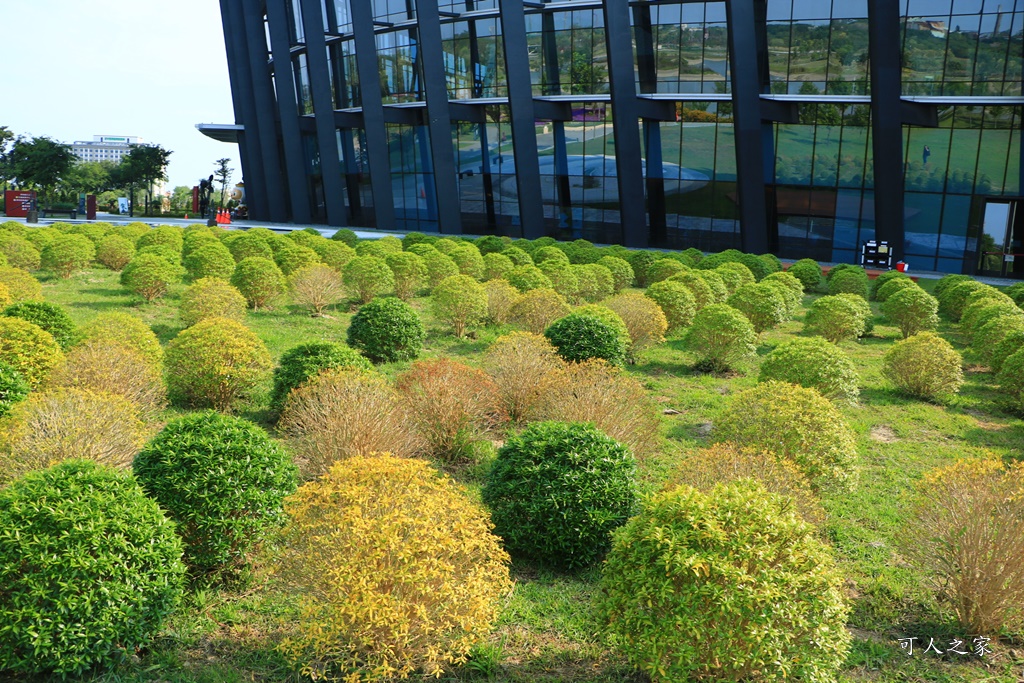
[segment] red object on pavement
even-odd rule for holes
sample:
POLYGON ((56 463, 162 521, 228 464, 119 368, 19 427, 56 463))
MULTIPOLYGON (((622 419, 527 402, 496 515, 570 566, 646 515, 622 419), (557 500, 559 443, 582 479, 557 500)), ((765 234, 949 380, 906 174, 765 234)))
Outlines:
POLYGON ((896 267, 897 271, 901 272, 905 272, 909 269, 906 263, 902 261, 898 261, 900 262, 897 262, 896 267))

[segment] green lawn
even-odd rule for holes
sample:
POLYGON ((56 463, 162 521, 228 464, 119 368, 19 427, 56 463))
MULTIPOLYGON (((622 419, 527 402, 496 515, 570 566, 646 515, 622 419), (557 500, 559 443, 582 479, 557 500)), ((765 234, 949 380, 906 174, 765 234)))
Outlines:
MULTIPOLYGON (((936 603, 934 586, 905 562, 901 549, 906 497, 922 473, 962 456, 989 451, 1010 459, 1024 456, 1024 421, 999 410, 990 374, 975 366, 970 351, 965 354, 968 382, 957 403, 944 407, 906 399, 896 394, 880 374, 881 357, 900 335, 879 316, 874 334, 865 341, 841 345, 857 362, 862 381, 860 403, 841 410, 857 434, 861 473, 859 488, 851 494, 827 496, 823 501, 828 517, 824 531, 847 577, 846 590, 854 609, 850 623, 856 641, 843 675, 845 681, 919 681, 1017 683, 1024 674, 1024 634, 1007 634, 984 660, 902 653, 896 639, 904 637, 948 639, 961 635, 936 603)), ((608 648, 589 607, 600 569, 564 576, 517 563, 512 572, 517 584, 491 639, 476 651, 472 662, 443 681, 574 682, 644 681, 608 648)), ((194 592, 142 659, 89 680, 109 682, 223 683, 300 680, 273 648, 280 633, 275 620, 289 607, 253 579, 245 589, 194 592)), ((661 407, 679 412, 661 417, 665 444, 663 455, 645 464, 644 482, 655 487, 681 456, 707 444, 707 425, 728 409, 733 394, 756 383, 756 367, 744 375, 721 377, 691 371, 692 358, 679 339, 670 339, 629 368, 661 407)), ((77 323, 85 322, 101 312, 124 308, 148 322, 165 344, 181 329, 175 311, 182 284, 174 288, 166 298, 150 304, 139 303, 118 285, 117 274, 101 269, 84 271, 65 281, 41 274, 46 300, 66 306, 77 323)), ((344 341, 351 313, 346 305, 330 312, 329 317, 314 319, 294 307, 281 306, 271 311, 249 314, 247 324, 263 338, 275 359, 293 345, 317 339, 344 341)), ((424 317, 429 333, 425 355, 451 355, 476 363, 489 342, 505 330, 487 327, 468 340, 454 340, 431 318, 424 298, 412 302, 424 317)), ((801 334, 802 322, 792 321, 762 337, 760 355, 785 339, 801 334)), ((483 467, 459 474, 473 492, 479 489, 483 467)), ((941 333, 962 348, 955 326, 943 325, 941 333)), ((394 363, 383 370, 392 377, 407 365, 394 363)), ((244 416, 261 421, 264 413, 257 408, 244 416)))

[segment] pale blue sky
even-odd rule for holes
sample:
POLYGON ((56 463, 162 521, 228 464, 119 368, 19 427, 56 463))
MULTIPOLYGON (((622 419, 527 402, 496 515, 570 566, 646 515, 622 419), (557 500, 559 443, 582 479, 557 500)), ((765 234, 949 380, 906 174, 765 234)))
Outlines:
POLYGON ((195 124, 203 122, 234 123, 219 4, 216 0, 176 0, 170 3, 141 0, 0 0, 0 125, 6 125, 16 134, 51 137, 69 144, 76 140, 91 140, 94 135, 134 135, 173 151, 168 169, 169 187, 193 185, 213 171, 216 158, 231 157, 232 183, 242 179, 237 146, 210 140, 197 131, 195 124))

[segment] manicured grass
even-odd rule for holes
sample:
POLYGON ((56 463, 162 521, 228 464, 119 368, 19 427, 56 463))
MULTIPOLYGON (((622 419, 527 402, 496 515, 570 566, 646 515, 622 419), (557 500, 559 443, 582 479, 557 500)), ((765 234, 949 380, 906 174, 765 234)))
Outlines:
MULTIPOLYGON (((854 359, 862 378, 860 403, 840 407, 857 436, 860 471, 859 487, 851 493, 826 495, 822 502, 829 516, 822 534, 832 545, 847 579, 846 589, 854 610, 849 624, 856 640, 842 678, 847 681, 922 681, 1014 683, 1024 676, 1024 634, 1006 634, 986 659, 922 654, 924 645, 910 658, 899 649, 898 637, 934 638, 944 651, 951 638, 963 636, 939 604, 937 588, 907 562, 902 549, 915 540, 903 534, 908 496, 924 472, 963 456, 990 452, 1006 458, 1024 457, 1024 421, 1000 410, 990 375, 966 351, 967 383, 959 400, 946 407, 900 397, 881 375, 881 357, 900 335, 879 316, 872 337, 840 346, 854 359)), ((517 585, 489 642, 477 648, 471 663, 441 680, 470 681, 591 683, 646 680, 610 649, 590 608, 600 568, 568 576, 517 563, 512 572, 517 585)), ((291 608, 277 596, 262 589, 258 571, 244 587, 193 593, 148 653, 112 672, 84 679, 107 683, 137 681, 220 683, 301 681, 273 647, 282 634, 276 620, 291 608)), ((643 382, 660 408, 677 412, 662 416, 665 447, 661 455, 645 463, 642 475, 646 490, 657 489, 682 456, 710 443, 709 431, 737 392, 756 384, 757 367, 738 375, 716 376, 692 371, 693 358, 680 339, 672 339, 647 353, 629 372, 643 382)), ((124 309, 147 321, 165 344, 182 329, 175 312, 182 285, 176 286, 167 298, 145 305, 119 287, 116 273, 96 268, 62 281, 41 273, 46 300, 66 306, 75 322, 83 323, 101 312, 124 309)), ((247 324, 265 341, 275 359, 292 346, 314 340, 344 341, 351 313, 347 304, 329 311, 329 317, 315 318, 287 305, 248 315, 247 324)), ((429 331, 425 355, 459 356, 474 365, 492 340, 510 328, 483 328, 464 341, 455 339, 431 317, 426 298, 413 300, 429 331)), ((761 357, 781 341, 802 333, 801 315, 760 338, 761 357)), ((456 475, 477 496, 487 463, 456 475)), ((962 350, 963 346, 955 326, 944 324, 940 332, 962 350)), ((409 364, 385 365, 384 372, 392 377, 409 364)), ((244 416, 262 421, 263 410, 255 409, 244 416)))

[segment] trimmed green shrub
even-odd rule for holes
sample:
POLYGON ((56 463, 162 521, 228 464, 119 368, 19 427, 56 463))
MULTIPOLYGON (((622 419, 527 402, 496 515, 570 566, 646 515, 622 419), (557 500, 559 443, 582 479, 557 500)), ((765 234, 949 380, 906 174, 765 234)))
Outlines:
POLYGON ((572 265, 553 259, 549 259, 540 263, 538 267, 550 281, 553 289, 568 300, 577 301, 580 287, 579 279, 572 265))
POLYGON ((181 543, 157 502, 147 497, 131 475, 87 461, 72 461, 29 474, 0 491, 0 555, 0 625, 0 670, 28 674, 52 674, 61 678, 123 663, 153 640, 182 597, 184 572, 181 543))
POLYGON ((605 267, 612 273, 614 288, 614 292, 617 293, 626 288, 632 286, 634 279, 634 272, 628 261, 622 258, 614 256, 602 256, 596 263, 605 267))
POLYGON ((712 304, 697 312, 685 338, 688 349, 697 357, 697 368, 719 373, 737 369, 756 357, 756 346, 757 334, 750 322, 741 312, 725 304, 712 304))
POLYGON ((866 275, 866 270, 861 266, 850 263, 839 263, 831 267, 825 276, 827 281, 831 281, 834 276, 845 271, 851 271, 862 272, 866 275))
POLYGON ((224 280, 230 279, 236 269, 236 263, 229 250, 218 241, 201 246, 189 252, 183 259, 184 265, 190 279, 194 281, 206 278, 218 278, 224 280))
POLYGON ((633 269, 636 286, 646 288, 650 283, 648 274, 648 270, 653 263, 660 257, 660 253, 656 252, 638 250, 630 252, 627 260, 633 269))
POLYGON ((971 276, 960 274, 951 274, 944 276, 938 280, 933 290, 933 295, 941 301, 943 294, 954 286, 961 283, 974 280, 971 276))
POLYGON ((751 270, 742 263, 734 262, 727 262, 714 269, 722 278, 725 285, 730 295, 745 284, 752 284, 757 281, 751 270))
POLYGON ((12 408, 28 396, 30 389, 29 384, 18 370, 7 362, 0 361, 0 418, 4 417, 10 413, 12 408))
POLYGON ((127 313, 121 312, 112 312, 101 314, 80 327, 79 334, 83 342, 91 340, 115 343, 137 352, 155 367, 161 367, 163 359, 163 350, 158 339, 150 327, 143 321, 127 313))
POLYGON ((245 321, 247 303, 244 297, 237 289, 224 279, 209 277, 198 280, 183 291, 179 305, 179 317, 187 328, 205 319, 219 317, 231 319, 241 323, 245 321))
POLYGON ((828 281, 828 290, 831 295, 845 293, 855 294, 862 297, 867 301, 869 293, 869 280, 865 271, 859 269, 847 269, 837 273, 833 277, 831 272, 828 281))
POLYGON ((726 303, 744 314, 752 324, 756 333, 760 334, 781 324, 788 318, 789 306, 783 294, 772 284, 754 283, 740 286, 726 303))
POLYGON ((489 252, 483 255, 484 267, 484 272, 483 279, 487 281, 506 277, 515 267, 512 261, 506 256, 497 252, 489 252))
POLYGON ((390 253, 396 253, 388 248, 386 244, 382 243, 377 239, 369 239, 365 240, 361 240, 354 246, 358 257, 374 257, 382 260, 390 253))
POLYGON ((510 283, 514 286, 521 292, 525 292, 536 289, 553 289, 553 284, 549 278, 536 266, 532 265, 523 265, 515 267, 507 277, 510 283))
POLYGON ((136 242, 136 248, 140 250, 149 246, 153 246, 158 245, 168 247, 180 255, 182 251, 184 243, 184 233, 182 229, 177 227, 164 225, 148 231, 140 236, 136 242))
POLYGON ((28 301, 43 301, 41 283, 37 280, 26 270, 13 267, 0 267, 0 284, 4 285, 12 303, 28 301))
MULTIPOLYGON (((427 281, 428 287, 432 289, 444 279, 451 276, 460 274, 458 267, 452 259, 446 255, 427 245, 422 246, 429 247, 430 251, 423 251, 422 256, 427 272, 427 281)), ((418 253, 414 251, 411 253, 418 253)))
POLYGON ((803 286, 805 292, 813 292, 819 287, 822 277, 822 270, 819 264, 812 259, 802 259, 791 265, 786 271, 798 279, 803 286))
POLYGON ((874 314, 868 301, 859 295, 848 293, 842 293, 835 295, 831 295, 847 301, 852 305, 864 321, 864 329, 860 336, 864 337, 872 333, 874 329, 874 314))
POLYGON ((229 282, 240 291, 255 311, 262 307, 267 308, 275 299, 283 294, 286 288, 286 279, 275 262, 269 258, 257 257, 247 257, 238 262, 229 282))
POLYGON ((511 239, 507 237, 503 237, 495 235, 485 235, 474 240, 474 244, 483 256, 492 253, 499 253, 509 246, 511 239))
POLYGON ((143 255, 149 254, 161 257, 169 263, 176 265, 181 265, 181 254, 166 245, 161 245, 157 244, 141 248, 136 251, 135 257, 143 255))
POLYGON ((636 461, 627 448, 606 436, 591 424, 579 423, 540 422, 530 425, 519 435, 510 437, 501 449, 482 490, 483 501, 490 508, 496 532, 510 553, 544 564, 570 569, 588 566, 600 559, 610 546, 612 531, 626 522, 636 505, 636 461))
POLYGON ((872 281, 871 290, 871 299, 877 299, 879 290, 886 284, 893 280, 910 280, 910 277, 903 272, 896 270, 890 270, 880 274, 872 281))
POLYGON ((535 265, 533 259, 527 252, 520 248, 515 246, 510 246, 500 253, 511 260, 514 266, 529 265, 535 265))
POLYGON ((358 237, 355 232, 350 229, 345 228, 337 230, 330 239, 341 242, 350 247, 354 248, 358 241, 358 237))
POLYGON ((1006 357, 1000 355, 1000 348, 1003 341, 1017 333, 1024 333, 1024 318, 1013 315, 1000 315, 991 319, 974 334, 972 345, 979 354, 983 362, 991 367, 993 371, 998 371, 1002 361, 1006 357))
POLYGON ((654 681, 834 681, 846 660, 851 638, 844 625, 849 612, 844 597, 844 579, 827 545, 816 537, 814 527, 796 517, 790 498, 766 492, 762 484, 748 479, 717 485, 706 494, 682 485, 644 501, 641 512, 615 533, 602 577, 596 605, 623 655, 654 681))
POLYGON ((800 280, 790 273, 785 271, 779 271, 770 274, 761 281, 764 283, 779 283, 786 287, 792 294, 797 305, 793 310, 798 309, 803 300, 804 293, 803 286, 800 280))
POLYGON ((375 364, 405 360, 414 360, 420 354, 425 336, 423 326, 418 315, 406 302, 390 296, 375 299, 361 307, 351 320, 347 335, 347 342, 349 346, 360 351, 368 359, 375 364))
POLYGON ((180 332, 168 345, 165 362, 169 397, 176 403, 191 407, 211 407, 217 410, 229 411, 239 404, 250 401, 269 379, 272 367, 271 358, 263 341, 241 323, 225 318, 207 318, 180 332))
POLYGON ((695 298, 690 288, 682 282, 674 280, 665 280, 653 284, 646 289, 644 294, 658 304, 665 315, 669 332, 677 332, 691 324, 698 309, 695 298))
POLYGON ((449 277, 441 281, 431 293, 431 307, 435 317, 451 326, 456 337, 463 338, 467 328, 477 325, 486 319, 488 312, 487 292, 479 282, 471 276, 463 274, 449 277))
POLYGON ((302 268, 320 263, 320 258, 317 253, 310 248, 300 245, 297 245, 282 249, 275 254, 275 260, 282 272, 286 277, 292 273, 302 268))
POLYGON ((179 282, 184 273, 184 269, 159 256, 152 254, 138 254, 121 270, 120 283, 132 292, 141 296, 148 302, 165 295, 171 285, 179 282))
POLYGON ((46 302, 24 302, 7 306, 3 311, 2 315, 22 319, 35 324, 50 334, 62 350, 67 350, 76 339, 76 327, 71 318, 61 306, 46 302))
POLYGON ((1024 320, 1024 312, 1011 301, 1000 301, 985 300, 981 303, 988 303, 973 309, 966 309, 961 322, 961 332, 966 338, 969 344, 974 345, 976 336, 985 325, 991 321, 1001 317, 1016 318, 1024 320), (970 322, 964 321, 970 313, 970 322))
POLYGON ((67 279, 76 271, 86 268, 96 256, 96 248, 92 241, 82 235, 69 234, 59 236, 43 249, 41 255, 41 266, 56 273, 59 277, 67 279))
MULTIPOLYGON (((892 279, 875 289, 873 293, 874 298, 881 303, 887 301, 889 297, 904 289, 916 287, 921 288, 910 277, 902 277, 892 279)), ((894 273, 899 271, 890 271, 894 273)))
POLYGON ((460 241, 456 239, 445 237, 443 237, 436 240, 432 243, 435 249, 447 255, 453 250, 459 246, 460 241))
POLYGON ((690 269, 678 261, 670 258, 662 258, 657 260, 648 267, 647 276, 648 281, 652 284, 665 280, 672 276, 690 269))
POLYGON ((865 333, 867 322, 863 311, 858 308, 855 303, 840 295, 830 295, 821 297, 812 303, 805 318, 804 332, 823 337, 833 343, 838 343, 845 340, 853 340, 865 333))
POLYGON ((237 263, 247 258, 256 257, 274 261, 274 253, 265 237, 258 233, 248 231, 240 234, 232 235, 230 240, 223 240, 237 263))
POLYGON ((1011 410, 1019 414, 1024 414, 1024 345, 1012 354, 1007 356, 1002 363, 1001 368, 997 375, 996 380, 999 386, 1002 399, 1006 401, 1011 410))
POLYGON ((944 339, 931 331, 926 331, 897 342, 886 353, 883 360, 883 375, 895 384, 901 392, 930 401, 945 402, 957 394, 963 383, 962 356, 944 339))
POLYGON ((904 339, 919 332, 933 330, 937 328, 939 321, 937 313, 939 304, 936 299, 919 287, 903 289, 889 297, 881 306, 883 314, 900 329, 904 339))
POLYGON ((423 244, 430 245, 439 238, 435 236, 431 236, 418 231, 413 231, 405 234, 401 239, 403 250, 410 251, 410 247, 423 244))
POLYGON ((722 252, 710 255, 700 260, 698 268, 706 270, 711 270, 728 263, 736 263, 744 265, 758 282, 774 270, 760 258, 752 254, 746 254, 735 249, 728 249, 722 252))
MULTIPOLYGON (((574 312, 555 321, 545 330, 544 334, 556 349, 561 357, 568 361, 579 362, 594 358, 601 358, 615 365, 623 365, 629 348, 622 338, 620 332, 604 321, 592 314, 574 312)), ((628 330, 626 334, 628 340, 628 330)))
POLYGON ((479 250, 473 245, 464 243, 449 252, 448 256, 455 262, 461 274, 469 276, 477 280, 482 280, 484 276, 484 260, 479 250))
POLYGON ((575 308, 572 312, 576 314, 593 316, 599 319, 610 327, 625 346, 628 352, 631 348, 632 340, 629 330, 623 319, 614 311, 603 303, 601 304, 587 304, 575 308))
POLYGON ((821 337, 791 339, 779 345, 764 358, 760 366, 759 382, 775 380, 818 390, 826 398, 855 402, 859 394, 858 384, 859 377, 853 362, 844 352, 821 337))
POLYGON ((343 269, 356 255, 355 250, 342 243, 323 239, 315 242, 311 248, 316 252, 322 262, 340 273, 343 269))
POLYGON ((112 270, 119 271, 132 260, 136 253, 135 245, 126 238, 118 235, 108 235, 101 240, 97 246, 96 260, 103 265, 112 270))
POLYGON ((972 293, 984 290, 990 286, 969 278, 965 281, 953 284, 944 290, 939 299, 939 312, 948 319, 954 322, 958 322, 969 297, 972 293))
POLYGON ((713 271, 697 271, 691 270, 680 273, 669 278, 666 282, 677 282, 684 285, 688 289, 694 300, 696 311, 714 303, 723 303, 728 295, 723 283, 720 290, 726 295, 720 301, 705 277, 713 271))
POLYGON ((715 441, 733 443, 741 447, 751 447, 773 453, 776 457, 788 459, 798 466, 814 487, 819 490, 851 490, 856 482, 855 464, 857 456, 855 436, 836 407, 816 390, 783 382, 769 381, 735 395, 728 410, 721 414, 715 424, 715 441))
POLYGON ((700 277, 711 289, 713 296, 713 303, 725 303, 729 295, 729 291, 721 274, 715 271, 707 270, 696 270, 692 272, 700 277))
POLYGON ((768 275, 775 273, 782 272, 783 268, 781 260, 775 255, 771 253, 761 254, 756 257, 764 264, 768 271, 765 277, 768 275))
POLYGON ((1004 293, 1012 299, 1014 300, 1018 307, 1024 308, 1024 282, 1020 283, 1017 283, 1007 288, 1004 293))
POLYGON ((1006 359, 1020 349, 1024 347, 1024 332, 1013 330, 1006 334, 1006 336, 999 342, 991 353, 991 360, 990 364, 993 371, 997 373, 1001 370, 1006 359))
POLYGON ((386 294, 394 289, 394 275, 383 258, 372 256, 358 256, 347 264, 343 272, 344 283, 359 300, 364 304, 370 301, 376 296, 386 294))
POLYGON ((297 469, 283 449, 260 428, 246 420, 207 411, 172 420, 137 455, 132 466, 135 477, 146 493, 156 500, 174 522, 184 543, 184 560, 194 577, 207 579, 228 578, 246 565, 248 554, 267 532, 285 521, 281 502, 297 487, 297 469))
POLYGON ((59 365, 63 358, 60 347, 51 334, 35 324, 21 318, 0 316, 0 362, 5 363, 13 368, 25 379, 31 388, 35 389, 45 381, 53 369, 59 365))
POLYGON ((563 264, 567 266, 571 263, 569 258, 566 253, 557 247, 553 246, 542 246, 532 253, 532 259, 535 265, 539 266, 544 263, 550 260, 563 264))
POLYGON ((360 353, 346 346, 333 342, 311 342, 291 348, 282 355, 278 365, 273 372, 273 388, 270 398, 270 407, 276 413, 280 413, 283 409, 285 401, 292 390, 300 386, 324 370, 341 368, 372 371, 373 365, 360 353))
POLYGON ((141 236, 148 233, 152 228, 147 224, 136 221, 127 224, 115 225, 107 230, 107 234, 116 234, 124 237, 129 240, 135 245, 141 236))
POLYGON ((183 260, 200 248, 211 245, 217 245, 224 246, 223 242, 215 235, 204 226, 197 227, 197 229, 185 232, 183 239, 183 246, 181 252, 181 256, 183 260))
POLYGON ((51 227, 27 229, 23 236, 40 252, 63 233, 54 227, 50 226, 51 227))
POLYGON ((385 261, 394 278, 394 289, 395 295, 404 300, 409 300, 426 285, 428 271, 423 257, 411 252, 401 252, 394 254, 389 254, 385 257, 385 261))
POLYGON ((7 265, 28 270, 38 270, 41 264, 41 253, 29 241, 20 235, 0 230, 0 257, 5 259, 7 263, 1 265, 7 265))
POLYGON ((609 269, 596 263, 573 265, 572 270, 578 280, 578 296, 588 302, 598 302, 611 296, 614 292, 614 279, 609 269))

